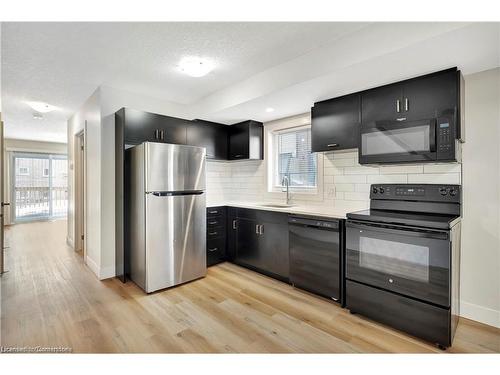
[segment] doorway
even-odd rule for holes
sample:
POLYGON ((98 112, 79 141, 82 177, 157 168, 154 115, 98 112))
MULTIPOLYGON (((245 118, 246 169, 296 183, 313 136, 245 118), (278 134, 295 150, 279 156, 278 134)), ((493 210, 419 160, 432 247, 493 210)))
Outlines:
POLYGON ((82 130, 81 132, 75 135, 74 150, 75 195, 74 203, 75 201, 75 238, 74 243, 75 247, 75 251, 79 252, 83 257, 85 264, 86 262, 86 241, 85 237, 86 231, 86 165, 85 130, 82 130))
POLYGON ((36 220, 63 218, 67 216, 68 200, 68 187, 67 156, 63 155, 20 152, 13 152, 12 157, 12 175, 11 179, 12 183, 12 213, 13 221, 17 223, 36 220))

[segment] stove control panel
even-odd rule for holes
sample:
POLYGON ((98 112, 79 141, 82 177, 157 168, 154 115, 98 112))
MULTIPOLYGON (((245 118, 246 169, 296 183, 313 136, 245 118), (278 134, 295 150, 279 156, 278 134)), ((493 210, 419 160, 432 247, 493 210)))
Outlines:
POLYGON ((460 202, 460 194, 461 190, 459 185, 418 184, 375 184, 371 186, 370 197, 371 199, 382 200, 399 200, 445 202, 460 202))

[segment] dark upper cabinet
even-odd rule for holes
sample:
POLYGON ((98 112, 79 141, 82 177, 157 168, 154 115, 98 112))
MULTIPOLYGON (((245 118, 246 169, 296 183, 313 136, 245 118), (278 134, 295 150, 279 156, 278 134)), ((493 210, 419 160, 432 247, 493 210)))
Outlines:
POLYGON ((456 70, 449 70, 444 72, 425 76, 410 80, 405 83, 403 89, 402 109, 404 116, 409 120, 418 120, 423 118, 438 117, 444 115, 454 114, 458 105, 458 84, 459 75, 456 70))
POLYGON ((125 143, 135 145, 146 141, 171 143, 176 144, 186 144, 187 138, 187 127, 191 122, 187 120, 173 117, 150 113, 142 111, 127 108, 123 108, 118 112, 122 118, 124 129, 124 139, 125 143))
POLYGON ((361 115, 361 94, 352 94, 320 102, 315 103, 311 111, 311 116, 312 120, 311 124, 311 143, 312 151, 316 152, 356 148, 358 147, 359 139, 359 131, 361 115))
POLYGON ((258 160, 263 160, 263 124, 257 121, 249 120, 229 126, 229 160, 251 159, 258 160))
MULTIPOLYGON (((383 86, 365 91, 361 93, 361 105, 362 111, 361 115, 362 125, 378 121, 395 121, 418 120, 438 117, 443 115, 450 116, 457 116, 460 104, 461 74, 456 68, 442 71, 383 86)), ((456 118, 457 122, 461 119, 456 118)))
POLYGON ((398 118, 403 117, 402 110, 402 106, 403 86, 398 83, 380 87, 362 92, 361 97, 361 106, 362 110, 361 117, 362 124, 371 123, 377 121, 395 120, 398 118))
POLYGON ((206 155, 208 159, 224 160, 228 160, 228 126, 208 121, 198 119, 191 122, 191 123, 187 128, 187 144, 206 148, 206 155))

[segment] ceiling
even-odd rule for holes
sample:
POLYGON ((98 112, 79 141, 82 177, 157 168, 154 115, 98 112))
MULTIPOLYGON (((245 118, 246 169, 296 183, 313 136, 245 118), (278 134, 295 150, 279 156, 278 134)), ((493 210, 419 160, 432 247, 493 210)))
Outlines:
POLYGON ((6 137, 61 142, 66 142, 66 121, 98 86, 104 85, 185 106, 192 117, 230 123, 251 118, 262 122, 307 111, 315 101, 452 66, 459 66, 466 74, 499 66, 499 24, 435 23, 303 23, 2 23, 2 110, 6 137), (210 58, 216 62, 215 70, 203 78, 193 78, 179 73, 175 67, 182 57, 192 55, 210 58), (44 120, 34 120, 31 108, 26 105, 25 101, 43 101, 59 107, 57 111, 44 115, 44 120), (276 108, 273 113, 264 112, 267 107, 276 108))

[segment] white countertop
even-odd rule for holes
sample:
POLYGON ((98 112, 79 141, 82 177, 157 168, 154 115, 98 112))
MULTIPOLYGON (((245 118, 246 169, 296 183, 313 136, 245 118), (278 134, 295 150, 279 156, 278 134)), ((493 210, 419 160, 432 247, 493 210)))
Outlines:
POLYGON ((266 202, 209 202, 206 207, 229 206, 243 208, 263 210, 267 211, 280 212, 292 214, 298 214, 315 216, 342 219, 346 219, 346 214, 349 212, 358 211, 351 209, 345 209, 329 207, 323 207, 299 205, 293 205, 290 207, 275 207, 265 206, 266 202))

